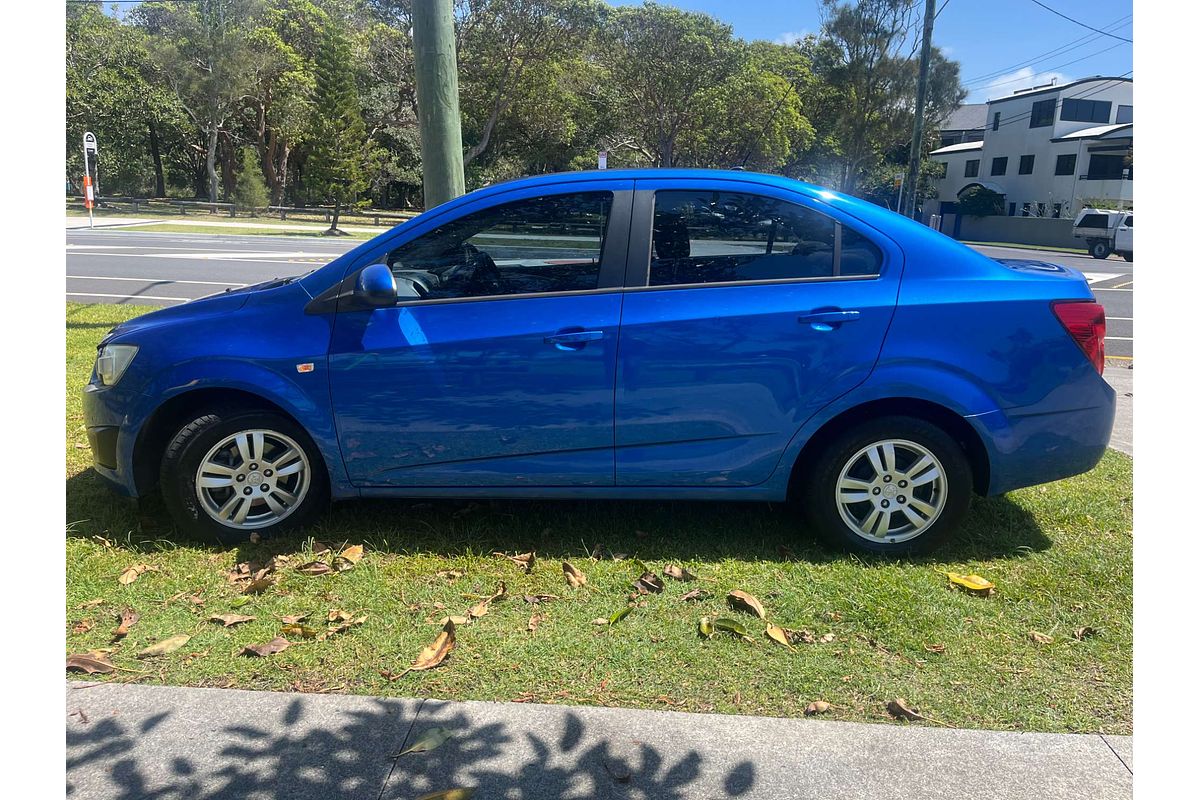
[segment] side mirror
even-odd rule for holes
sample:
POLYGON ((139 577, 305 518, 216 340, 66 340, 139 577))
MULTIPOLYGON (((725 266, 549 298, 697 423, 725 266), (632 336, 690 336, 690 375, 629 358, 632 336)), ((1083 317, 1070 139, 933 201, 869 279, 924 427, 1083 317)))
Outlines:
POLYGON ((389 267, 382 264, 374 264, 365 268, 360 272, 355 289, 355 297, 369 307, 388 307, 394 305, 397 299, 397 288, 394 276, 389 267))

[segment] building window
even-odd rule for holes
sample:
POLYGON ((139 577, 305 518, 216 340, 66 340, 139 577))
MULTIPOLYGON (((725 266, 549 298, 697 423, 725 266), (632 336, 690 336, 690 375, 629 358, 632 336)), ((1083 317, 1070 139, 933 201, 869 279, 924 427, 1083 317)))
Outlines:
POLYGON ((1030 217, 1030 209, 1031 203, 1022 203, 1021 217, 1030 217))
POLYGON ((1055 174, 1057 176, 1073 175, 1076 167, 1076 154, 1064 154, 1058 156, 1056 161, 1055 174))
POLYGON ((1060 218, 1062 210, 1062 203, 1053 203, 1052 208, 1052 218, 1060 218))
POLYGON ((1000 112, 996 111, 998 112, 994 112, 992 122, 992 131, 998 130, 1000 121, 1000 112))
POLYGON ((991 176, 1006 175, 1008 157, 997 157, 992 159, 991 172, 991 176))
POLYGON ((1034 165, 1035 157, 1034 155, 1024 155, 1020 157, 1019 168, 1019 174, 1024 175, 1032 174, 1034 165))
POLYGON ((1115 123, 1119 124, 1132 123, 1133 121, 1133 105, 1118 105, 1115 123))
POLYGON ((1123 155, 1091 154, 1087 174, 1087 180, 1099 180, 1120 179, 1125 168, 1125 159, 1123 155))
POLYGON ((979 172, 980 160, 978 159, 966 161, 965 166, 964 177, 970 178, 978 176, 979 172))
POLYGON ((1111 112, 1111 101, 1097 101, 1071 98, 1063 100, 1060 119, 1064 121, 1071 121, 1092 122, 1104 124, 1108 123, 1111 112))
POLYGON ((1056 103, 1055 98, 1043 101, 1036 102, 1032 105, 1029 128, 1043 127, 1053 125, 1055 113, 1056 103))

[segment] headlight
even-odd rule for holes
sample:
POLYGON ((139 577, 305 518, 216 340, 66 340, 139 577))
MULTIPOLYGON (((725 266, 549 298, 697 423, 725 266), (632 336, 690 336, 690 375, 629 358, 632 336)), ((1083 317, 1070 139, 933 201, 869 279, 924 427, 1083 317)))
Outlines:
POLYGON ((138 347, 133 345, 107 345, 99 349, 95 366, 95 373, 101 385, 112 386, 118 382, 138 351, 138 347))

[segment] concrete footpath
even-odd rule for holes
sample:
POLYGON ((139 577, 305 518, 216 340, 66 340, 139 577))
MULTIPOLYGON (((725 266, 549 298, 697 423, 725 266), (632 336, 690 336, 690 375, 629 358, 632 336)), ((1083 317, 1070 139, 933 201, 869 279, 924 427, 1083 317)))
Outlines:
POLYGON ((252 798, 401 800, 453 788, 473 788, 475 800, 490 798, 868 798, 872 800, 981 797, 1041 800, 1132 797, 1132 737, 1014 733, 948 729, 905 724, 874 724, 507 703, 461 702, 68 682, 66 691, 67 793, 68 798, 252 798), (431 752, 395 756, 434 726, 449 728, 452 737, 431 752))

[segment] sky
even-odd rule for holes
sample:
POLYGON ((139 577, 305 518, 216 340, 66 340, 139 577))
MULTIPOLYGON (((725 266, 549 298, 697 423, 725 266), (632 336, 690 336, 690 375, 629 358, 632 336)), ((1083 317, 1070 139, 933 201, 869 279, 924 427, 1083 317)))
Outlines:
MULTIPOLYGON (((1132 70, 1132 44, 1092 32, 1056 15, 1028 0, 948 0, 935 21, 933 41, 949 58, 960 61, 962 81, 970 93, 966 102, 983 102, 1010 94, 1016 90, 1050 82, 1053 77, 1060 83, 1095 75, 1120 76, 1132 70)), ((736 35, 748 40, 761 39, 786 42, 820 30, 819 0, 664 0, 664 4, 707 13, 732 26, 736 35)), ((1096 28, 1105 29, 1127 39, 1132 39, 1132 0, 1042 0, 1047 6, 1096 28)), ((639 5, 641 0, 607 0, 614 5, 639 5)))

